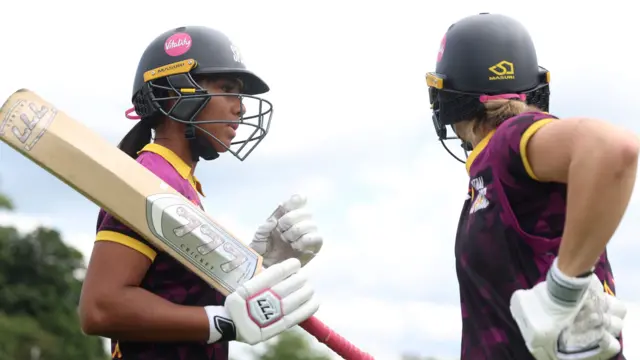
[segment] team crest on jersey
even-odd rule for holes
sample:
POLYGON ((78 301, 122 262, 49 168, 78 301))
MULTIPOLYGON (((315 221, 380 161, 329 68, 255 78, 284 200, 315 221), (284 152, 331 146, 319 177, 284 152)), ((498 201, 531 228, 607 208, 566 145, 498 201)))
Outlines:
POLYGON ((471 182, 471 198, 472 204, 469 213, 472 214, 480 210, 484 209, 488 207, 489 203, 488 199, 486 197, 487 190, 482 175, 472 179, 471 182))

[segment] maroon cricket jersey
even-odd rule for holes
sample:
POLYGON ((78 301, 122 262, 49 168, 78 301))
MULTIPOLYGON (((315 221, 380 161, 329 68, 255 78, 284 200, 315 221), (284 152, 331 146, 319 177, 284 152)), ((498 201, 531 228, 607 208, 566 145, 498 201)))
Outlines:
MULTIPOLYGON (((224 296, 167 254, 152 245, 135 232, 101 209, 98 216, 96 241, 113 241, 129 247, 147 256, 153 261, 140 286, 149 291, 176 304, 197 306, 216 305, 224 305, 224 296)), ((224 342, 208 345, 204 342, 162 342, 155 343, 126 341, 111 338, 112 359, 129 360, 228 360, 228 343, 224 342)), ((198 193, 202 194, 200 183, 192 176, 190 167, 169 149, 156 144, 149 144, 141 151, 137 161, 158 176, 170 186, 197 205, 202 208, 198 193)))
MULTIPOLYGON (((537 181, 526 156, 527 142, 538 129, 552 121, 562 121, 551 115, 541 112, 527 112, 507 120, 480 142, 469 156, 466 166, 470 177, 468 193, 460 218, 456 237, 455 252, 462 316, 461 360, 535 360, 528 350, 509 308, 510 299, 515 290, 532 288, 536 284, 545 280, 546 274, 558 252, 565 221, 567 184, 541 182, 537 181)), ((596 267, 596 274, 603 283, 606 291, 614 295, 615 287, 610 264, 605 250, 596 267)), ((625 360, 621 353, 615 360, 625 360)))

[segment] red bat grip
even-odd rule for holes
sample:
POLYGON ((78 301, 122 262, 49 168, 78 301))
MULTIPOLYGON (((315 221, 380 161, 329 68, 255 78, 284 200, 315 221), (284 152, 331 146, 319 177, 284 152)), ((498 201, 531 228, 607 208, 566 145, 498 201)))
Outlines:
POLYGON ((373 356, 364 352, 348 341, 315 317, 311 317, 298 325, 305 330, 319 341, 324 344, 345 360, 375 360, 373 356))

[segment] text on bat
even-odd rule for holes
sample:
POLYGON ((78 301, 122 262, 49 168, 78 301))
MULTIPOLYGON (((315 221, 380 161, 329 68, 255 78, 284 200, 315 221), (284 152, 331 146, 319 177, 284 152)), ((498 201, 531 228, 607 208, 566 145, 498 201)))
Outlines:
POLYGON ((228 273, 238 268, 248 260, 241 250, 233 244, 225 241, 223 237, 218 231, 208 224, 203 224, 201 220, 192 212, 187 207, 179 206, 176 211, 177 215, 187 221, 187 223, 178 227, 173 230, 174 234, 179 237, 183 237, 199 228, 201 233, 211 241, 197 247, 196 250, 201 262, 206 260, 202 257, 216 250, 222 245, 222 249, 232 257, 229 261, 225 262, 220 265, 221 270, 228 273))
POLYGON ((13 107, 11 112, 5 116, 0 127, 0 136, 4 136, 7 125, 11 124, 11 132, 19 142, 24 145, 25 150, 31 150, 46 131, 49 125, 55 116, 57 111, 49 109, 46 105, 41 105, 31 102, 25 107, 25 101, 21 100, 13 107), (41 121, 46 119, 45 123, 41 125, 41 130, 36 136, 32 137, 33 132, 41 121), (28 144, 26 141, 33 138, 28 144))

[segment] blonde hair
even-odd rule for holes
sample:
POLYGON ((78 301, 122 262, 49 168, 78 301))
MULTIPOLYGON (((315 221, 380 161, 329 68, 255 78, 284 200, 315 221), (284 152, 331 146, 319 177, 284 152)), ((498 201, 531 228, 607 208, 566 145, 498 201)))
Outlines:
POLYGON ((482 139, 490 132, 495 129, 506 120, 525 112, 532 111, 542 111, 535 106, 527 104, 523 101, 504 99, 488 100, 484 105, 485 109, 484 113, 480 116, 470 120, 461 122, 454 125, 455 130, 458 136, 464 140, 474 142, 473 139, 482 139))

